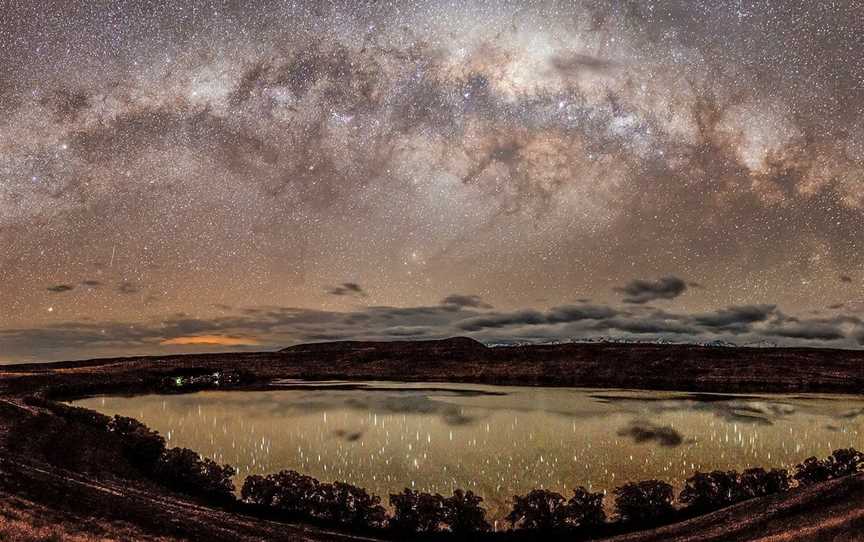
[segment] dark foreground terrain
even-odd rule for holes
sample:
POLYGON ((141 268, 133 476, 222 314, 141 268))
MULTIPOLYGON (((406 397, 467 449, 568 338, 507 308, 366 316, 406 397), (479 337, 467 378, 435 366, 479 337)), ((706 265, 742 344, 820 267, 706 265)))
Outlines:
MULTIPOLYGON (((135 358, 10 366, 0 368, 0 540, 376 540, 378 535, 359 535, 307 524, 277 522, 247 515, 242 509, 216 508, 173 492, 139 473, 123 454, 118 445, 86 425, 63 418, 32 400, 32 396, 59 400, 101 393, 183 392, 215 387, 258 388, 280 378, 452 381, 504 384, 660 389, 709 392, 860 393, 864 384, 864 354, 856 352, 808 349, 745 349, 684 346, 602 344, 488 348, 467 338, 415 343, 336 343, 296 346, 280 352, 135 358)), ((652 530, 618 536, 615 540, 638 541, 757 540, 772 541, 864 541, 864 475, 858 474, 763 498, 753 499, 709 514, 652 530)))

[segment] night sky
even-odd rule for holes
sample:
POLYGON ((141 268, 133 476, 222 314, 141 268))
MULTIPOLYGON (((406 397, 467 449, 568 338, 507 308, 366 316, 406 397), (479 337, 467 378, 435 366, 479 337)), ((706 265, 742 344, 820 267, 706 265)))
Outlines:
POLYGON ((0 4, 0 362, 67 359, 129 354, 273 348, 298 342, 345 339, 413 339, 468 335, 491 343, 609 337, 861 348, 864 338, 864 6, 858 0, 828 1, 318 2, 4 0, 0 4))

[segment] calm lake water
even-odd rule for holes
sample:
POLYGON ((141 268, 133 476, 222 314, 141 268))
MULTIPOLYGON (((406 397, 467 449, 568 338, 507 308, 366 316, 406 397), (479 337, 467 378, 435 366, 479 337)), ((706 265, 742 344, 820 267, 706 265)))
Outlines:
POLYGON ((657 478, 678 485, 696 470, 739 469, 755 466, 788 468, 810 455, 826 456, 835 448, 853 446, 864 450, 864 399, 825 395, 716 395, 593 389, 513 387, 428 383, 283 381, 274 391, 236 392, 209 391, 184 395, 90 398, 75 403, 104 413, 135 417, 165 436, 170 446, 184 446, 238 469, 238 488, 247 474, 293 469, 325 481, 345 480, 385 497, 405 487, 448 494, 455 488, 470 489, 483 496, 493 518, 501 518, 508 498, 541 486, 566 493, 577 484, 606 492, 627 481, 657 478))

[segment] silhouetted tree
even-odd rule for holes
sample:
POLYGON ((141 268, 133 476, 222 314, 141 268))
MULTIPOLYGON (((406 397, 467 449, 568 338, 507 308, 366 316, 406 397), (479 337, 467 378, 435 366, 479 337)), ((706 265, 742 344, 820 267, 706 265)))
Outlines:
POLYGON ((794 479, 802 486, 809 485, 852 474, 859 471, 864 463, 864 454, 853 448, 835 450, 828 458, 821 460, 814 457, 809 457, 795 467, 794 479))
POLYGON ((787 471, 782 469, 774 469, 770 471, 760 468, 752 468, 740 473, 733 471, 715 471, 708 473, 697 473, 686 480, 685 485, 679 495, 679 501, 687 505, 688 509, 702 513, 717 510, 748 499, 760 497, 789 490, 790 479, 787 471))
POLYGON ((275 510, 289 514, 296 514, 315 515, 312 508, 318 487, 320 483, 315 479, 292 470, 285 470, 263 477, 255 475, 247 477, 241 490, 241 498, 249 503, 272 508, 275 510))
POLYGON ((831 478, 831 471, 826 461, 819 460, 815 457, 809 457, 795 467, 794 479, 798 482, 799 485, 804 486, 826 481, 831 478))
POLYGON ((785 469, 771 469, 770 471, 760 468, 752 468, 744 471, 740 476, 739 481, 744 498, 752 498, 765 496, 788 491, 790 484, 790 477, 788 473, 785 469))
POLYGON ((370 494, 364 489, 343 482, 322 483, 312 477, 300 474, 290 469, 266 476, 252 475, 247 477, 241 490, 241 497, 245 502, 270 509, 285 514, 289 517, 298 516, 314 517, 355 527, 382 527, 386 520, 386 512, 380 504, 380 498, 370 494))
POLYGON ((689 509, 701 512, 713 511, 730 505, 746 498, 739 483, 739 474, 735 471, 718 471, 707 473, 698 472, 686 480, 685 485, 679 495, 679 501, 687 505, 689 509))
POLYGON ((276 487, 271 478, 258 475, 250 475, 245 478, 244 483, 241 489, 241 499, 250 504, 262 507, 273 507, 276 497, 276 487))
POLYGON ((512 509, 505 519, 515 527, 519 525, 522 529, 537 530, 546 530, 559 529, 565 526, 568 515, 567 501, 561 494, 543 489, 536 489, 523 496, 514 496, 512 509))
POLYGON ((374 495, 370 495, 366 490, 346 483, 336 482, 332 484, 319 484, 316 491, 319 517, 331 520, 347 526, 371 528, 382 527, 386 520, 386 512, 380 504, 380 498, 374 495))
POLYGON ((439 531, 444 519, 443 497, 439 494, 434 495, 414 491, 406 488, 401 494, 391 494, 389 498, 390 505, 394 508, 393 516, 390 520, 390 527, 397 531, 407 533, 429 533, 439 531))
POLYGON ((452 496, 443 500, 444 515, 444 521, 452 532, 460 534, 489 531, 491 527, 486 520, 486 512, 480 505, 484 499, 476 495, 471 491, 464 492, 460 489, 455 489, 452 496))
POLYGON ((574 494, 567 503, 566 508, 566 520, 567 524, 573 527, 592 527, 603 524, 606 519, 606 514, 603 506, 604 496, 601 492, 594 493, 590 492, 585 488, 580 486, 574 489, 574 494))
POLYGON ((860 471, 864 463, 864 453, 860 452, 854 448, 848 448, 835 450, 827 460, 829 464, 829 468, 831 472, 832 478, 837 478, 853 474, 860 471))
POLYGON ((165 440, 159 433, 152 430, 142 423, 132 418, 115 415, 108 424, 108 430, 118 435, 123 443, 124 453, 134 465, 150 471, 157 463, 165 451, 165 440))
POLYGON ((231 479, 235 472, 234 468, 228 465, 221 466, 208 458, 202 458, 194 451, 183 448, 173 448, 166 451, 156 466, 155 473, 158 479, 170 487, 188 494, 201 497, 216 503, 227 503, 234 499, 233 493, 234 487, 231 479))
POLYGON ((622 521, 649 524, 658 523, 675 513, 672 504, 674 496, 672 486, 667 483, 656 480, 638 482, 631 482, 615 489, 615 505, 618 515, 622 521))

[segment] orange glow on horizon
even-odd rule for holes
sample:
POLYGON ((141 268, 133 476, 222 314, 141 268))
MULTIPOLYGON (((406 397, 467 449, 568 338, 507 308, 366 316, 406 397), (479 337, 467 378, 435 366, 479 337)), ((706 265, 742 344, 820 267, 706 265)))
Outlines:
POLYGON ((161 341, 160 345, 210 345, 231 346, 254 345, 261 344, 255 338, 233 337, 214 335, 199 335, 197 336, 185 336, 168 339, 161 341))

